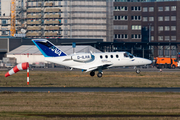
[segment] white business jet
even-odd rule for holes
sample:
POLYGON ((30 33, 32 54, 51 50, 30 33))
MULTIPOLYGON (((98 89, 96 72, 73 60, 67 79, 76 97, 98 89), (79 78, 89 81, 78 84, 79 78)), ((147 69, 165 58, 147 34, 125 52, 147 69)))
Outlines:
MULTIPOLYGON (((86 72, 90 72, 90 76, 94 76, 95 75, 95 71, 98 71, 97 75, 98 77, 102 77, 102 70, 107 69, 112 67, 123 66, 140 66, 150 64, 152 63, 152 61, 147 59, 142 58, 133 56, 133 55, 127 52, 115 52, 95 53, 76 53, 69 55, 68 55, 64 52, 58 48, 53 44, 49 41, 45 39, 34 39, 33 42, 41 52, 44 56, 46 61, 52 62, 58 64, 72 68, 81 69, 81 70, 86 72)), ((136 73, 140 73, 140 70, 136 69, 136 73)))

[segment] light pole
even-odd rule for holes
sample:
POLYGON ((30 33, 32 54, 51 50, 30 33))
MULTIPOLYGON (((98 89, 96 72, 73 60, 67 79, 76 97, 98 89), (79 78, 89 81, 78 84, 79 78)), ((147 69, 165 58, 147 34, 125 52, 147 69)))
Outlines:
POLYGON ((148 26, 149 24, 149 42, 151 42, 151 25, 153 24, 149 23, 148 26))
MULTIPOLYGON (((148 24, 149 28, 149 44, 151 41, 151 25, 153 24, 150 23, 148 24)), ((150 44, 149 46, 149 60, 150 58, 150 44)))
POLYGON ((169 55, 171 59, 171 40, 169 38, 169 55))

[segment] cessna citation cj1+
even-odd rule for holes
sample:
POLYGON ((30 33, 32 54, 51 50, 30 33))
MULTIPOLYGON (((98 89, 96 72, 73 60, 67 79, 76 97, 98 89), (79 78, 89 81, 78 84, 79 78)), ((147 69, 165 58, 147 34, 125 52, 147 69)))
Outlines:
MULTIPOLYGON (((98 71, 97 77, 102 77, 102 70, 107 69, 112 67, 123 66, 138 66, 150 64, 153 62, 150 60, 138 57, 135 57, 131 54, 127 52, 114 52, 96 53, 76 53, 69 55, 68 55, 64 52, 58 48, 53 44, 49 41, 45 39, 34 39, 33 42, 41 52, 44 56, 46 61, 52 62, 58 64, 72 68, 81 69, 86 72, 90 72, 90 75, 93 76, 95 75, 95 71, 98 71)), ((140 72, 140 70, 138 70, 135 72, 140 72)))

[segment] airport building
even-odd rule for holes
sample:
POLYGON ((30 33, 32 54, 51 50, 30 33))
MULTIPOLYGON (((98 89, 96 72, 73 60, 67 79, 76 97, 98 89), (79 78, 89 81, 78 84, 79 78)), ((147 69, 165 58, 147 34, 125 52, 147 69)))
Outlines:
POLYGON ((10 20, 10 1, 12 0, 0 0, 0 35, 3 36, 9 36, 10 34, 10 29, 11 25, 10 20))
MULTIPOLYGON (((113 4, 112 0, 64 0, 60 1, 54 0, 19 0, 18 5, 22 4, 25 5, 17 8, 19 9, 16 9, 18 14, 17 19, 21 24, 21 28, 27 30, 26 35, 27 38, 58 38, 56 39, 65 38, 78 38, 82 39, 83 38, 88 39, 86 38, 102 39, 105 41, 113 41, 113 28, 112 30, 113 25, 112 16, 113 16, 112 9, 113 4)), ((20 29, 17 30, 20 31, 20 29)))
MULTIPOLYGON (((0 0, 0 36, 2 37, 6 37, 10 36, 11 22, 11 0, 0 0)), ((20 33, 21 27, 21 22, 19 20, 19 14, 20 12, 18 11, 22 8, 25 9, 25 0, 23 3, 23 0, 20 0, 16 1, 16 10, 18 10, 14 12, 16 12, 16 27, 17 33, 20 33)), ((27 14, 24 12, 22 13, 21 14, 27 14)))
MULTIPOLYGON (((23 31, 20 30, 23 29, 26 31, 26 38, 55 38, 59 39, 63 38, 88 39, 86 38, 93 39, 103 39, 106 43, 106 41, 113 42, 113 22, 112 20, 113 16, 113 12, 112 10, 113 4, 112 0, 16 0, 16 33, 19 34, 23 31)), ((0 17, 1 21, 0 32, 1 30, 0 36, 10 36, 11 20, 11 15, 10 17, 11 9, 11 0, 1 0, 1 8, 0 17), (9 6, 6 9, 5 6, 9 6)))
POLYGON ((102 39, 105 41, 112 41, 113 39, 112 22, 112 11, 111 13, 112 4, 111 0, 65 0, 61 1, 51 0, 27 0, 27 32, 26 36, 30 38, 36 38, 34 37, 41 38, 87 38, 102 39))
MULTIPOLYGON (((180 22, 180 1, 167 1, 165 2, 156 2, 146 3, 142 3, 142 33, 146 33, 144 39, 141 40, 152 42, 180 42, 180 34, 179 36, 180 28, 179 26, 180 22)), ((154 55, 156 56, 163 57, 171 57, 169 56, 176 58, 177 56, 177 47, 179 46, 169 45, 163 46, 159 45, 161 46, 153 46, 154 51, 155 49, 154 55)))
POLYGON ((114 28, 114 40, 118 42, 141 42, 142 37, 141 32, 141 19, 142 21, 141 11, 142 7, 141 6, 141 2, 114 2, 114 12, 113 16, 114 28))
MULTIPOLYGON (((170 43, 165 45, 159 44, 151 46, 138 46, 136 47, 140 49, 138 50, 145 49, 146 53, 151 54, 151 58, 159 56, 160 57, 177 57, 177 51, 180 51, 180 48, 178 44, 176 45, 172 45, 171 43, 178 43, 180 42, 179 29, 180 20, 178 18, 180 17, 179 13, 180 13, 179 7, 180 9, 180 1, 136 1, 138 0, 132 1, 124 0, 126 1, 115 0, 114 5, 113 24, 114 22, 114 41, 119 42, 137 42, 158 43, 170 43)), ((121 46, 117 46, 116 50, 122 50, 124 46, 122 46, 123 44, 121 46)), ((131 52, 132 46, 126 46, 126 48, 130 47, 129 48, 129 52, 130 50, 131 52)))
MULTIPOLYGON (((21 63, 29 61, 29 64, 42 63, 50 63, 46 61, 45 61, 44 57, 37 47, 34 45, 21 45, 21 46, 15 49, 8 53, 7 52, 7 57, 14 58, 16 59, 17 63, 21 63), (29 55, 29 60, 26 59, 28 59, 27 56, 27 51, 29 55)), ((68 55, 73 54, 73 52, 80 53, 91 53, 89 52, 96 53, 100 53, 102 52, 98 50, 91 46, 83 45, 79 45, 81 46, 77 46, 74 50, 72 47, 73 46, 57 46, 57 47, 68 55)))
MULTIPOLYGON (((36 46, 33 44, 35 43, 33 43, 31 38, 0 38, 0 60, 4 57, 6 57, 8 53, 17 48, 21 46, 29 46, 27 45, 31 46, 35 46, 33 47, 31 48, 33 48, 36 46)), ((65 46, 69 45, 72 49, 72 43, 75 42, 76 42, 77 46, 82 45, 88 46, 88 45, 96 48, 102 51, 104 50, 97 46, 96 45, 103 42, 103 39, 67 39, 69 38, 58 40, 54 38, 55 39, 49 39, 49 41, 50 41, 54 44, 58 46, 58 45, 65 46)), ((18 51, 20 56, 20 54, 24 54, 31 53, 30 49, 24 50, 26 49, 21 49, 18 51), (19 51, 22 50, 24 51, 19 51)), ((68 49, 63 51, 66 51, 71 48, 70 47, 68 48, 66 48, 68 49)), ((66 53, 69 54, 69 51, 66 53)), ((90 48, 89 50, 91 50, 90 48)), ((16 54, 17 56, 17 53, 16 54)))
POLYGON ((112 22, 113 16, 113 12, 112 10, 113 4, 112 0, 64 0, 64 30, 65 28, 64 38, 94 38, 99 39, 103 38, 104 42, 112 42, 113 40, 113 20, 112 22))
POLYGON ((48 0, 50 1, 44 0, 27 0, 27 7, 26 11, 27 13, 26 18, 25 25, 27 29, 26 37, 31 38, 47 38, 52 37, 61 38, 62 36, 62 1, 48 0))

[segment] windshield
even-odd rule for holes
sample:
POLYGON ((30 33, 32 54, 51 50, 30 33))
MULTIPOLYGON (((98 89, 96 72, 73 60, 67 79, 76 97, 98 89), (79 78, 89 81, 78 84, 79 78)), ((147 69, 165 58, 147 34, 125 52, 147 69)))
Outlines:
POLYGON ((131 58, 135 57, 131 54, 127 52, 125 54, 124 52, 124 57, 127 57, 131 58))

